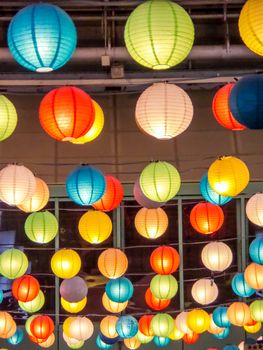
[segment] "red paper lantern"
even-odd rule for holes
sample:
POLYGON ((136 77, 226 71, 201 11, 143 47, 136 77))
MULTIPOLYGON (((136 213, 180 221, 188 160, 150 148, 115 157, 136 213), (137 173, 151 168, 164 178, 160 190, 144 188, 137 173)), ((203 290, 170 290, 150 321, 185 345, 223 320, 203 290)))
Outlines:
POLYGON ((169 246, 160 246, 153 251, 150 257, 150 263, 153 270, 155 272, 158 274, 164 275, 168 275, 173 273, 178 269, 180 262, 180 257, 176 249, 173 248, 169 246))
POLYGON ((60 141, 70 141, 78 138, 86 134, 92 126, 95 118, 95 111, 92 100, 89 95, 79 88, 67 86, 69 87, 60 87, 49 92, 42 100, 40 105, 39 114, 40 122, 42 127, 45 131, 48 134, 53 138, 60 141))
POLYGON ((198 334, 194 332, 189 332, 191 333, 186 333, 183 337, 184 342, 187 344, 193 344, 197 342, 199 338, 199 334, 198 334))
POLYGON ((30 330, 32 334, 35 338, 44 339, 46 340, 53 332, 54 330, 54 323, 52 319, 48 316, 42 315, 38 315, 40 316, 36 316, 32 321, 30 325, 30 330))
POLYGON ((200 233, 205 234, 210 234, 218 230, 222 227, 224 220, 224 215, 223 211, 220 206, 211 203, 205 202, 200 202, 192 208, 190 215, 190 222, 194 229, 200 233))
POLYGON ((149 287, 146 291, 145 295, 145 299, 146 303, 151 309, 159 311, 164 309, 168 307, 171 301, 170 299, 162 299, 162 300, 155 297, 152 293, 149 287))
POLYGON ((151 329, 150 325, 152 320, 154 316, 152 315, 145 315, 141 317, 138 322, 139 330, 143 335, 151 337, 152 336, 154 336, 154 332, 151 329))
POLYGON ((45 339, 37 338, 33 336, 29 335, 29 339, 34 343, 39 344, 44 343, 48 338, 45 339))
POLYGON ((107 175, 106 177, 105 175, 106 183, 106 189, 104 194, 101 199, 92 205, 95 209, 107 212, 112 210, 118 207, 123 199, 124 193, 123 187, 118 179, 112 176, 107 175))
POLYGON ((15 298, 19 301, 24 302, 29 302, 36 298, 39 293, 40 289, 40 286, 38 280, 32 276, 28 275, 25 275, 17 279, 15 279, 12 285, 12 293, 15 298))
POLYGON ((246 129, 246 127, 242 125, 235 119, 230 111, 229 104, 229 98, 232 88, 233 90, 234 85, 233 83, 229 83, 218 90, 213 99, 212 105, 212 109, 214 116, 220 125, 221 125, 225 128, 232 130, 242 130, 246 129))

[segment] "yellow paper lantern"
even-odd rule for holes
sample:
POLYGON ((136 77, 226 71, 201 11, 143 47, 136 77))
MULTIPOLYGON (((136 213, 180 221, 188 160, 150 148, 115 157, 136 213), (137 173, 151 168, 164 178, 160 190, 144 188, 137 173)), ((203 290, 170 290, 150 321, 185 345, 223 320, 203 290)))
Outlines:
POLYGON ((135 217, 135 227, 138 233, 142 236, 149 239, 155 239, 163 235, 167 229, 168 227, 168 217, 164 210, 161 208, 153 209, 141 208, 137 213, 135 217))
POLYGON ((224 196, 228 196, 232 197, 236 196, 244 190, 248 184, 250 176, 249 171, 245 163, 239 159, 235 157, 231 156, 224 156, 219 158, 210 165, 208 172, 208 181, 213 190, 219 194, 224 196))
POLYGON ((152 318, 150 326, 151 329, 155 335, 155 336, 164 337, 168 337, 171 332, 173 331, 174 327, 174 321, 172 317, 168 314, 164 313, 161 313, 157 314, 152 318))
POLYGON ((257 290, 262 290, 263 288, 263 265, 260 265, 253 262, 254 263, 249 264, 245 270, 244 275, 245 280, 250 287, 257 290))
POLYGON ((255 333, 259 332, 261 328, 261 322, 257 322, 256 324, 252 325, 244 325, 244 329, 246 332, 254 334, 255 333))
POLYGON ((114 316, 107 316, 103 318, 100 323, 100 330, 103 335, 108 338, 114 338, 118 337, 118 334, 116 330, 116 324, 118 320, 118 317, 114 316))
POLYGON ((219 327, 214 323, 213 318, 211 313, 209 316, 210 320, 209 329, 208 327, 208 332, 212 334, 219 334, 223 332, 224 330, 224 328, 219 327))
POLYGON ((87 303, 87 297, 84 297, 81 301, 77 302, 69 302, 64 299, 61 296, 61 304, 64 310, 65 309, 67 312, 72 313, 77 313, 83 310, 85 307, 87 303))
POLYGON ((73 317, 67 317, 64 321, 62 326, 63 332, 64 332, 66 336, 70 337, 70 326, 71 322, 76 318, 73 317))
POLYGON ((56 253, 52 256, 51 263, 51 268, 53 272, 56 276, 61 278, 64 279, 68 279, 73 277, 79 273, 81 266, 81 260, 78 254, 74 250, 70 249, 62 249, 55 252, 56 253))
POLYGON ((216 300, 218 296, 218 288, 214 281, 211 281, 213 280, 206 278, 205 278, 197 280, 193 285, 191 291, 193 299, 198 303, 202 305, 206 305, 210 304, 216 300))
POLYGON ((46 183, 41 179, 36 177, 36 189, 34 193, 31 198, 28 199, 21 204, 17 206, 18 208, 27 213, 31 212, 35 212, 40 210, 44 208, 47 204, 49 200, 49 189, 46 183))
POLYGON ((39 293, 36 298, 31 301, 25 302, 18 301, 18 303, 21 309, 29 313, 33 313, 37 312, 43 307, 45 302, 45 298, 44 294, 40 289, 39 293))
POLYGON ((124 345, 129 349, 134 350, 139 348, 141 344, 137 337, 134 337, 130 338, 124 339, 124 345))
POLYGON ((90 210, 80 217, 78 226, 79 232, 82 238, 86 241, 92 244, 99 244, 106 240, 110 235, 112 231, 112 223, 110 217, 106 213, 99 211, 90 210))
POLYGON ((184 335, 185 334, 181 331, 175 326, 173 330, 169 335, 169 338, 174 341, 182 339, 184 335))
POLYGON ((139 329, 138 332, 136 336, 140 342, 142 344, 146 344, 150 343, 153 339, 155 337, 151 336, 145 336, 142 332, 141 333, 139 329))
POLYGON ((210 323, 210 318, 207 312, 201 309, 194 309, 188 313, 187 320, 187 324, 190 330, 191 330, 194 332, 199 334, 204 332, 208 330, 210 323))
POLYGON ((256 193, 249 199, 246 205, 246 214, 249 220, 256 225, 263 227, 263 193, 256 193))
POLYGON ((85 317, 77 317, 70 323, 69 332, 71 336, 72 337, 80 341, 84 341, 90 338, 92 335, 94 331, 94 327, 92 322, 89 318, 85 317))
POLYGON ((191 333, 191 331, 188 326, 187 324, 188 312, 183 311, 178 314, 175 319, 175 325, 182 333, 186 334, 191 333))
POLYGON ((222 242, 211 242, 207 244, 206 244, 202 250, 201 255, 201 259, 205 267, 212 271, 216 271, 221 272, 227 269, 231 264, 233 259, 233 255, 231 250, 228 245, 222 242))
POLYGON ((238 326, 243 326, 247 324, 250 320, 251 316, 249 306, 246 304, 242 302, 235 302, 230 305, 229 306, 227 312, 227 316, 229 320, 233 325, 238 326))
POLYGON ((52 333, 45 342, 38 344, 39 346, 43 348, 47 348, 51 347, 54 343, 55 341, 55 337, 54 333, 52 333))
POLYGON ((18 119, 15 107, 11 101, 4 96, 0 94, 0 117, 1 115, 0 122, 0 141, 2 141, 6 139, 12 135, 17 125, 17 119, 18 119))
POLYGON ((13 248, 12 248, 5 250, 0 256, 0 273, 5 277, 9 279, 13 279, 18 278, 24 275, 26 272, 28 268, 28 260, 26 255, 20 250, 13 248))
POLYGON ((128 301, 122 303, 118 303, 113 301, 109 299, 105 291, 102 298, 102 303, 103 305, 106 310, 112 313, 119 313, 123 311, 127 307, 128 303, 128 301))
POLYGON ((126 271, 128 267, 128 260, 124 252, 123 252, 119 249, 114 248, 110 248, 105 250, 100 254, 100 255, 98 259, 98 268, 102 275, 106 277, 111 279, 115 279, 122 276, 126 271))
POLYGON ((263 300, 254 300, 250 305, 250 310, 252 319, 258 322, 263 322, 263 300))

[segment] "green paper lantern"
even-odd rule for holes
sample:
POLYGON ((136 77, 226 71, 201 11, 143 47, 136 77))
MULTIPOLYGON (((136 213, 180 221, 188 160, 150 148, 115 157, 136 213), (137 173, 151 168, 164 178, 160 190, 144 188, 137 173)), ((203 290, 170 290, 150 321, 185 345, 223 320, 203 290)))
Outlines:
POLYGON ((162 275, 156 274, 152 279, 150 285, 150 289, 153 295, 157 298, 161 300, 165 299, 165 300, 173 298, 176 294, 178 290, 178 284, 176 278, 171 275, 162 275))
POLYGON ((146 1, 137 7, 131 14, 126 22, 124 36, 126 47, 129 53, 135 61, 143 66, 156 70, 165 70, 177 65, 183 61, 188 55, 192 48, 194 40, 194 25, 188 13, 179 5, 171 1, 157 0, 146 1))
POLYGON ((17 125, 17 121, 18 119, 16 110, 12 102, 4 96, 0 94, 0 117, 1 115, 0 122, 0 141, 2 141, 6 139, 11 136, 15 129, 17 125))
POLYGON ((42 244, 52 241, 55 237, 58 231, 58 222, 55 216, 51 213, 47 211, 42 212, 36 212, 29 215, 26 220, 24 226, 25 232, 27 236, 31 241, 42 244))
POLYGON ((21 251, 17 249, 13 248, 4 251, 0 256, 0 273, 5 277, 9 279, 15 279, 20 277, 24 275, 28 268, 28 260, 26 255, 21 251))
POLYGON ((34 313, 40 310, 43 306, 45 302, 45 298, 44 294, 40 289, 39 293, 36 298, 31 301, 27 302, 24 302, 18 301, 18 303, 21 309, 29 313, 34 313))
POLYGON ((84 343, 84 341, 80 341, 76 344, 67 344, 67 346, 71 349, 79 349, 83 347, 84 343))
POLYGON ((263 300, 254 300, 250 305, 250 310, 252 319, 258 322, 263 322, 263 300))
POLYGON ((151 336, 147 336, 145 335, 141 332, 139 331, 141 330, 138 330, 136 337, 140 342, 142 344, 146 344, 150 343, 153 339, 155 337, 151 336))
POLYGON ((168 314, 164 313, 159 313, 154 316, 151 322, 150 327, 153 332, 156 335, 154 336, 167 337, 171 334, 175 326, 175 322, 173 318, 168 314))
POLYGON ((32 332, 31 334, 30 326, 32 321, 38 316, 40 315, 30 315, 32 316, 28 317, 25 323, 25 329, 28 335, 33 336, 32 332))

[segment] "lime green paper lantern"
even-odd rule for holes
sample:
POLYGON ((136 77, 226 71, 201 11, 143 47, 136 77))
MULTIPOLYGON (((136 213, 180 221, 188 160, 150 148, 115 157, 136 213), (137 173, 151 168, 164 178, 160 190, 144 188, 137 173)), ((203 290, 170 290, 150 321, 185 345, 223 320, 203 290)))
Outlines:
POLYGON ((28 260, 26 255, 21 251, 17 249, 13 248, 4 251, 0 256, 0 273, 5 277, 9 279, 15 279, 20 277, 24 275, 28 268, 28 260))
POLYGON ((263 300, 254 300, 250 305, 250 310, 252 319, 258 322, 263 322, 263 300))
POLYGON ((152 279, 150 285, 150 289, 154 297, 155 297, 162 300, 165 299, 165 300, 173 298, 176 294, 178 290, 178 284, 176 278, 171 275, 162 275, 156 274, 152 279))
POLYGON ((179 5, 171 1, 157 0, 145 1, 134 10, 129 17, 126 23, 124 36, 126 47, 129 53, 135 61, 143 66, 156 70, 165 70, 177 65, 183 61, 188 55, 192 48, 194 40, 194 25, 188 13, 179 5))
POLYGON ((0 94, 0 141, 2 141, 6 139, 11 136, 15 129, 17 125, 17 115, 16 110, 12 102, 4 96, 0 94))
POLYGON ((40 289, 39 293, 36 298, 31 301, 27 302, 24 302, 18 301, 18 303, 21 309, 29 313, 33 313, 37 312, 43 307, 45 302, 45 298, 44 294, 40 289))
POLYGON ((150 327, 152 331, 155 335, 156 336, 164 337, 168 337, 171 333, 173 330, 175 326, 175 322, 173 318, 168 314, 164 313, 160 313, 158 314, 157 314, 153 317, 151 322, 150 327))
POLYGON ((58 222, 55 216, 51 213, 47 211, 42 212, 36 212, 29 215, 26 220, 24 226, 25 232, 27 236, 31 241, 42 244, 47 243, 53 240, 57 234, 58 230, 58 222))

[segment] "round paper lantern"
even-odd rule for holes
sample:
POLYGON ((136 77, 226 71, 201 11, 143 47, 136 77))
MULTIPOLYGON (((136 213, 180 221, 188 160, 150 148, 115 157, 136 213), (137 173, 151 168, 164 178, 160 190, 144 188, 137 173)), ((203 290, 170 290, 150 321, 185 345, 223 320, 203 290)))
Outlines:
POLYGON ((223 306, 218 306, 220 307, 215 308, 213 312, 212 317, 214 322, 218 327, 225 328, 229 328, 231 325, 231 323, 228 318, 227 312, 228 308, 223 306))
POLYGON ((89 130, 85 135, 71 141, 74 144, 84 144, 92 141, 98 137, 102 131, 104 124, 104 114, 102 109, 98 103, 96 101, 92 100, 95 114, 95 118, 93 124, 89 130))
POLYGON ((190 220, 191 224, 196 231, 202 234, 210 234, 214 232, 219 230, 222 226, 224 222, 224 215, 223 211, 220 206, 206 202, 200 202, 193 207, 190 214, 190 220))
POLYGON ((155 239, 163 235, 167 229, 168 227, 168 217, 164 210, 162 208, 150 209, 145 208, 141 208, 137 213, 135 217, 135 227, 138 233, 142 236, 149 239, 155 239))
POLYGON ((118 303, 122 303, 128 301, 132 297, 134 290, 134 288, 130 280, 124 277, 120 277, 116 279, 112 279, 107 283, 105 288, 106 294, 110 300, 111 300, 118 303))
POLYGON ((112 176, 106 175, 108 176, 105 176, 106 185, 106 189, 104 194, 100 200, 92 205, 95 209, 106 212, 111 211, 117 208, 120 204, 123 198, 124 194, 124 190, 119 180, 116 178, 112 176))
POLYGON ((128 304, 128 301, 127 301, 123 303, 117 303, 109 299, 105 291, 102 298, 102 303, 105 309, 110 312, 113 313, 119 313, 123 311, 124 311, 128 304))
POLYGON ((246 214, 249 220, 254 224, 262 227, 263 225, 263 193, 256 193, 249 199, 246 205, 246 214))
POLYGON ((242 130, 246 129, 246 127, 242 125, 236 120, 235 119, 232 114, 229 107, 229 100, 230 94, 234 86, 234 83, 228 83, 218 90, 213 99, 212 106, 212 108, 213 114, 218 123, 222 126, 227 129, 234 130, 242 130))
POLYGON ((183 338, 183 341, 187 344, 193 344, 197 342, 199 338, 199 334, 192 332, 185 334, 183 338))
POLYGON ((166 337, 170 336, 168 335, 173 331, 174 325, 174 320, 169 314, 163 313, 159 313, 154 316, 151 322, 151 329, 155 336, 166 337))
POLYGON ((16 331, 16 328, 13 333, 8 337, 5 335, 9 335, 10 332, 12 332, 13 327, 15 323, 12 317, 9 313, 4 311, 0 311, 0 337, 3 338, 8 338, 14 335, 16 331))
POLYGON ((22 329, 18 328, 13 336, 7 339, 8 343, 10 343, 12 345, 17 345, 22 342, 23 338, 23 333, 22 329))
POLYGON ((153 339, 153 336, 149 337, 150 336, 146 336, 138 330, 138 332, 136 336, 140 342, 142 344, 146 344, 150 343, 153 339))
POLYGON ((78 254, 74 250, 70 249, 61 249, 57 251, 56 251, 52 257, 51 262, 51 268, 54 274, 58 277, 64 279, 68 279, 74 277, 80 271, 81 265, 81 260, 78 254))
POLYGON ((166 346, 170 344, 169 343, 172 341, 167 337, 163 337, 155 336, 153 339, 154 344, 158 347, 166 346))
POLYGON ((247 284, 245 280, 244 275, 243 273, 237 273, 232 279, 231 285, 233 290, 235 294, 241 297, 251 297, 256 291, 247 284))
POLYGON ((209 184, 207 174, 206 174, 201 178, 200 185, 200 191, 204 199, 209 202, 213 204, 219 205, 223 205, 227 203, 232 200, 232 197, 223 196, 214 191, 209 184))
POLYGON ((67 317, 64 321, 62 327, 63 331, 63 335, 64 334, 68 337, 70 337, 70 326, 71 322, 76 318, 72 317, 67 317))
POLYGON ((99 349, 106 350, 112 348, 112 345, 108 344, 107 344, 104 342, 102 340, 99 334, 96 338, 96 344, 99 349))
POLYGON ((31 322, 39 315, 32 315, 26 319, 25 325, 25 329, 27 333, 29 336, 33 336, 31 331, 30 328, 31 322))
POLYGON ((71 303, 75 303, 79 302, 84 298, 86 297, 88 292, 88 288, 87 284, 84 279, 78 276, 74 277, 70 279, 63 280, 60 286, 60 293, 62 297, 62 298, 71 303))
POLYGON ((108 338, 114 338, 114 339, 119 336, 116 330, 116 324, 118 320, 118 317, 114 316, 107 316, 103 318, 100 323, 100 330, 103 335, 108 338))
POLYGON ((17 119, 18 121, 17 113, 15 107, 11 101, 3 95, 0 95, 0 113, 1 117, 0 126, 0 141, 2 141, 6 139, 12 135, 17 125, 17 119))
POLYGON ((29 302, 35 299, 37 296, 40 290, 40 286, 38 280, 32 276, 28 275, 25 275, 17 279, 15 279, 12 285, 12 293, 15 298, 19 301, 24 302, 29 302))
POLYGON ((155 273, 162 275, 168 275, 173 273, 178 269, 180 262, 180 257, 176 249, 173 248, 169 246, 162 246, 157 248, 151 253, 150 260, 151 267, 155 273))
POLYGON ((228 345, 224 346, 223 350, 239 350, 238 346, 234 345, 228 345))
POLYGON ((30 240, 34 242, 43 244, 48 243, 54 239, 58 232, 58 222, 56 216, 48 211, 38 212, 30 214, 27 218, 24 226, 25 232, 27 236, 30 240))
POLYGON ((0 273, 5 277, 9 279, 13 279, 18 278, 25 274, 28 268, 28 260, 26 255, 20 250, 13 248, 12 248, 5 250, 0 256, 0 273))
MULTIPOLYGON (((99 334, 103 342, 107 344, 112 345, 118 342, 120 339, 118 335, 116 337, 112 338, 106 337, 101 331, 99 334)), ((115 326, 113 327, 116 327, 116 323, 115 326)))
POLYGON ((104 194, 106 186, 106 182, 104 176, 101 171, 94 167, 89 165, 83 165, 74 169, 68 176, 66 180, 66 189, 68 195, 72 201, 79 205, 90 205, 98 201, 104 194))
POLYGON ((210 304, 216 300, 218 296, 218 288, 216 284, 211 280, 207 278, 203 278, 198 280, 193 284, 191 292, 193 299, 198 303, 202 305, 206 305, 210 304))
POLYGON ((181 182, 180 176, 176 168, 171 164, 167 162, 163 161, 157 161, 149 164, 142 171, 139 179, 140 183, 140 187, 144 195, 148 198, 153 201, 160 202, 166 202, 174 197, 178 192, 180 188, 181 182))
POLYGON ((227 315, 229 320, 233 325, 238 326, 243 326, 247 324, 249 322, 250 318, 250 310, 248 305, 242 302, 235 302, 228 306, 227 315))
POLYGON ((230 328, 224 328, 224 329, 221 333, 217 334, 214 334, 214 338, 215 337, 220 340, 227 338, 230 332, 230 328))
POLYGON ((188 312, 183 311, 178 314, 175 319, 175 325, 181 332, 185 334, 190 333, 192 333, 187 324, 188 312))
POLYGON ((30 330, 33 336, 37 338, 43 339, 47 339, 54 331, 54 323, 52 319, 48 316, 44 315, 39 315, 34 318, 30 324, 30 330))
POLYGON ((210 318, 207 312, 201 309, 195 309, 189 312, 188 311, 187 320, 187 325, 191 331, 192 331, 198 334, 202 333, 208 330, 210 323, 210 318))
POLYGON ((46 341, 48 338, 43 339, 41 338, 37 338, 31 335, 29 335, 29 340, 34 343, 39 345, 40 344, 46 342, 46 341))
POLYGON ((40 290, 38 294, 32 301, 24 302, 18 301, 19 307, 23 310, 29 313, 34 313, 38 311, 43 307, 45 302, 45 298, 44 293, 40 290))
POLYGON ((35 177, 31 171, 27 168, 21 165, 8 165, 0 171, 0 199, 4 202, 10 205, 18 205, 27 200, 31 198, 34 193, 36 189, 36 181, 35 177))
POLYGON ((139 6, 132 12, 127 21, 125 27, 124 37, 127 50, 135 61, 141 65, 156 70, 161 70, 168 69, 182 62, 188 55, 191 51, 194 39, 194 27, 191 19, 187 12, 179 5, 170 1, 165 2, 147 1, 139 6))
POLYGON ((112 223, 110 218, 105 212, 97 211, 90 210, 82 215, 79 221, 78 228, 80 234, 83 239, 88 242, 92 244, 99 244, 107 240, 110 235, 112 231, 112 223))
POLYGON ((134 350, 139 348, 141 344, 137 337, 136 336, 131 338, 125 339, 124 340, 124 345, 129 349, 134 350))
POLYGON ((232 197, 236 196, 244 190, 248 184, 250 175, 249 176, 249 171, 245 163, 239 159, 235 157, 231 156, 223 156, 218 159, 211 164, 208 171, 208 179, 209 183, 213 190, 222 195, 232 197))
POLYGON ((23 202, 21 203, 23 204, 18 205, 18 208, 25 212, 29 213, 30 212, 35 212, 40 210, 44 208, 47 204, 49 200, 49 189, 46 183, 41 179, 36 177, 35 179, 36 181, 36 189, 32 197, 23 202))
POLYGON ((261 265, 254 263, 250 263, 245 270, 244 274, 245 280, 250 287, 257 290, 262 290, 263 288, 263 265, 261 265))
POLYGON ((84 297, 83 299, 78 302, 69 302, 63 298, 61 298, 61 304, 64 310, 65 309, 67 312, 72 313, 77 313, 83 310, 85 307, 87 303, 87 297, 84 297))
POLYGON ((254 300, 250 305, 250 310, 252 319, 258 322, 263 322, 263 300, 254 300))
POLYGON ((249 247, 249 254, 252 261, 258 264, 263 265, 263 236, 258 236, 252 241, 249 247))
POLYGON ((2 290, 0 288, 0 304, 1 304, 4 298, 4 295, 2 290))
POLYGON ((182 332, 175 326, 173 330, 169 335, 169 338, 174 341, 182 339, 184 335, 184 333, 182 332))
POLYGON ((244 330, 249 333, 253 333, 252 334, 259 332, 261 328, 261 322, 258 322, 254 325, 250 326, 246 325, 244 326, 244 330))
POLYGON ((98 259, 98 268, 102 275, 106 277, 111 279, 115 279, 121 277, 126 271, 128 267, 128 260, 124 252, 123 253, 120 249, 114 248, 110 248, 105 250, 100 254, 100 255, 98 259))
POLYGON ((72 337, 68 337, 63 331, 63 338, 65 342, 66 342, 68 346, 72 348, 72 347, 76 346, 78 349, 79 344, 81 343, 82 345, 80 347, 84 344, 84 341, 79 341, 79 340, 72 337))
POLYGON ((80 341, 84 341, 90 338, 92 335, 94 331, 94 327, 93 324, 89 318, 85 317, 77 317, 71 322, 70 326, 70 330, 69 331, 72 337, 80 341))
POLYGON ((144 207, 148 209, 155 209, 164 205, 165 205, 165 202, 156 202, 149 199, 144 195, 140 187, 140 183, 139 178, 137 178, 134 184, 133 189, 133 194, 134 198, 140 206, 144 207))
POLYGON ((171 301, 170 299, 160 299, 155 297, 152 293, 150 288, 149 287, 146 291, 145 296, 145 300, 147 305, 152 309, 158 311, 160 311, 168 307, 171 301))
POLYGON ((47 348, 51 347, 54 344, 55 340, 55 336, 53 332, 47 339, 45 342, 39 344, 39 346, 43 348, 47 348))
POLYGON ((79 341, 78 343, 73 345, 74 344, 67 343, 67 346, 71 349, 79 349, 83 347, 85 343, 84 341, 79 341))
POLYGON ((219 327, 214 323, 212 314, 209 315, 210 320, 209 329, 208 327, 208 332, 212 334, 219 334, 223 332, 224 330, 224 328, 219 327))
POLYGON ((171 275, 155 275, 152 279, 150 283, 150 288, 152 293, 156 298, 161 299, 172 299, 176 294, 178 290, 178 284, 176 278, 171 275))
POLYGON ((16 333, 17 327, 15 321, 13 320, 11 327, 8 333, 1 334, 1 338, 6 339, 7 339, 11 337, 16 333))
POLYGON ((138 325, 140 332, 146 336, 154 336, 154 334, 151 329, 151 327, 150 327, 153 316, 154 315, 145 315, 141 317, 138 322, 138 325))
POLYGON ((231 250, 228 245, 222 242, 211 242, 207 244, 206 244, 202 250, 201 255, 201 259, 205 267, 210 270, 213 271, 221 272, 226 270, 231 264, 233 259, 233 255, 231 250))
POLYGON ((121 316, 116 323, 116 330, 118 334, 121 338, 132 338, 137 334, 138 330, 138 323, 136 319, 133 316, 127 315, 128 316, 124 315, 126 316, 121 316))
POLYGON ((191 122, 193 117, 193 105, 187 93, 181 88, 173 84, 161 83, 155 83, 144 91, 140 96, 136 104, 135 116, 136 122, 139 128, 149 135, 162 140, 170 139, 182 133, 187 129, 191 122))

